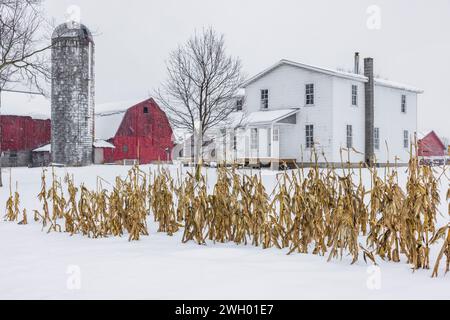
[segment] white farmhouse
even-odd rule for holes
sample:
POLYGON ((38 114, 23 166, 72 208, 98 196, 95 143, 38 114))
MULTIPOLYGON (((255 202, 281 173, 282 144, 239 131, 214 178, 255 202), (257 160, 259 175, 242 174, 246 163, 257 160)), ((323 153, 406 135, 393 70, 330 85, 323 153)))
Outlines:
POLYGON ((285 60, 281 61, 245 82, 245 100, 237 104, 238 111, 232 116, 237 119, 245 118, 235 122, 234 126, 222 129, 216 142, 218 161, 235 161, 243 163, 269 163, 276 164, 281 162, 312 163, 316 160, 313 155, 317 154, 319 163, 339 164, 349 162, 353 163, 404 164, 409 161, 411 147, 417 128, 417 99, 422 90, 385 80, 374 78, 373 58, 364 58, 364 76, 359 71, 359 53, 355 57, 355 69, 353 73, 342 72, 285 60))

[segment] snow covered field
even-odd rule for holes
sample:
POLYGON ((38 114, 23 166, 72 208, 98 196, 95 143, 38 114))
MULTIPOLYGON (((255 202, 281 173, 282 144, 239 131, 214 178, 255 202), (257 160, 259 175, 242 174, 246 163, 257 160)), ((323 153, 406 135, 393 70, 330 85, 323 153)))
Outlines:
MULTIPOLYGON (((316 299, 411 299, 450 299, 450 274, 446 278, 441 271, 439 279, 431 279, 431 270, 420 270, 413 274, 406 263, 386 263, 378 259, 380 270, 365 264, 362 257, 356 265, 350 266, 351 258, 326 263, 326 257, 296 254, 287 257, 287 250, 271 249, 267 250, 251 247, 210 243, 206 246, 199 246, 195 243, 181 244, 181 232, 172 237, 157 233, 155 224, 150 223, 151 235, 131 244, 126 237, 93 240, 79 236, 41 232, 41 226, 32 219, 33 210, 42 208, 36 196, 40 189, 41 169, 18 168, 11 170, 13 186, 17 180, 21 197, 21 208, 27 208, 29 225, 22 226, 0 220, 0 299, 316 299)), ((63 177, 68 172, 74 175, 76 183, 85 182, 88 187, 95 188, 97 175, 112 183, 116 175, 125 176, 130 167, 108 166, 95 166, 87 168, 56 169, 58 176, 63 177)), ((3 217, 7 196, 10 170, 4 170, 5 188, 0 189, 0 212, 3 217)), ((275 172, 263 171, 263 181, 270 192, 275 184, 275 172)), ((447 204, 445 197, 449 182, 443 177, 441 185, 442 197, 441 210, 445 215, 447 204)), ((209 182, 214 182, 215 169, 208 169, 209 182)), ((439 227, 448 222, 448 216, 439 217, 439 227)), ((434 264, 438 248, 434 247, 431 257, 434 264)), ((176 176, 178 167, 174 166, 170 168, 176 176)), ((406 175, 401 174, 400 181, 405 181, 406 175)), ((143 167, 144 172, 155 168, 143 167)))

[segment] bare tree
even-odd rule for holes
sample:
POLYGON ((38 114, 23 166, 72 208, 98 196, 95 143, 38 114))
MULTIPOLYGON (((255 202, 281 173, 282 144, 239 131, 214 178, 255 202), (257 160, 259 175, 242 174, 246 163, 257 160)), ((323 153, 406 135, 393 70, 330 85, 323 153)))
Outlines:
POLYGON ((176 128, 185 129, 191 133, 197 133, 202 137, 211 129, 227 120, 232 112, 236 109, 235 98, 238 90, 244 81, 240 59, 227 55, 226 50, 224 36, 216 33, 212 28, 207 28, 200 34, 196 34, 190 39, 171 53, 167 65, 168 79, 157 92, 156 96, 162 104, 172 124, 176 128))
MULTIPOLYGON (((44 54, 46 50, 50 48, 51 44, 43 45, 44 35, 41 30, 44 20, 41 10, 42 0, 0 0, 0 91, 14 84, 26 85, 43 93, 43 84, 42 80, 50 80, 50 70, 48 62, 48 57, 44 54)), ((1 171, 0 169, 0 187, 2 186, 1 171)))

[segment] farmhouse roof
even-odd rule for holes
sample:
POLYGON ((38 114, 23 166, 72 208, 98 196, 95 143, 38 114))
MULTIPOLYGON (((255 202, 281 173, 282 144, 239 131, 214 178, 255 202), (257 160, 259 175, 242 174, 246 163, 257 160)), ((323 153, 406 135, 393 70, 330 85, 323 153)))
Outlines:
MULTIPOLYGON (((340 71, 328 68, 320 67, 308 64, 296 62, 289 60, 284 59, 254 76, 244 83, 244 88, 278 68, 286 65, 328 75, 342 78, 366 83, 369 80, 366 76, 354 73, 340 71)), ((402 84, 387 80, 376 78, 375 80, 375 84, 381 86, 389 87, 417 93, 423 93, 422 90, 408 85, 402 84)))
POLYGON ((243 122, 248 125, 269 124, 275 123, 294 115, 298 113, 301 110, 298 108, 291 108, 289 109, 281 109, 269 111, 264 111, 254 112, 249 114, 243 122))

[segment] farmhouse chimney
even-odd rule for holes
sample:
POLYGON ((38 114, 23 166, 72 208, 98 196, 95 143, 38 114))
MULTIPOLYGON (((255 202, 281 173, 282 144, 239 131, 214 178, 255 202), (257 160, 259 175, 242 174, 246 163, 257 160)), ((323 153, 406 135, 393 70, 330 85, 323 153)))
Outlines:
POLYGON ((360 70, 360 56, 359 52, 356 52, 355 55, 354 68, 354 72, 355 74, 359 74, 360 70))
POLYGON ((364 75, 368 78, 368 82, 365 85, 365 158, 367 166, 373 166, 375 161, 374 142, 374 89, 375 85, 374 72, 374 62, 373 58, 365 58, 364 61, 364 75))

